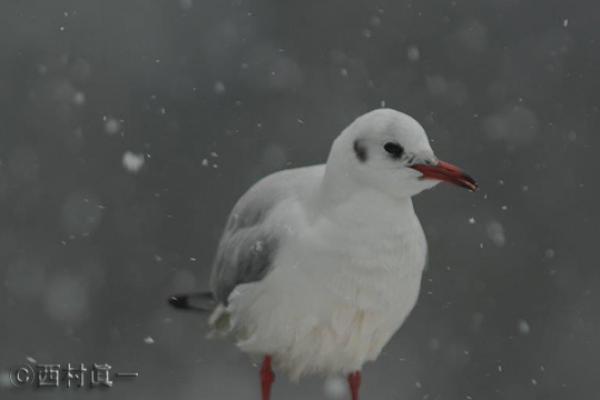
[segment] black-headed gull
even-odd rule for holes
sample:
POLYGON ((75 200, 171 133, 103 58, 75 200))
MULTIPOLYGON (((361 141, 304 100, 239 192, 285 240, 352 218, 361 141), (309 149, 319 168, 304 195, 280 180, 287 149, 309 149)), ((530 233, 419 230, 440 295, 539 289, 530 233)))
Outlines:
POLYGON ((458 168, 435 157, 423 127, 409 115, 390 109, 377 109, 357 118, 334 141, 326 164, 281 171, 265 177, 249 189, 233 208, 220 243, 212 271, 210 294, 172 296, 170 303, 180 308, 205 308, 206 302, 196 306, 194 301, 212 298, 214 306, 209 322, 214 333, 231 333, 242 351, 263 359, 261 374, 262 400, 269 400, 274 374, 271 367, 286 372, 294 380, 307 373, 347 374, 353 400, 357 400, 363 363, 376 359, 385 345, 402 324, 416 303, 427 254, 427 242, 420 223, 414 211, 411 197, 443 180, 474 191, 478 187, 473 179, 458 168))

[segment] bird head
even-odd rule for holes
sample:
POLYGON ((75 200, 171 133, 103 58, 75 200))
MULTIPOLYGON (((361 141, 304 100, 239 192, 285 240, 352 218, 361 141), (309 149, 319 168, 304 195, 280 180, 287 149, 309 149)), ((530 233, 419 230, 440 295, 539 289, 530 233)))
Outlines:
POLYGON ((474 191, 478 188, 474 179, 454 165, 440 160, 435 156, 423 127, 413 118, 401 112, 390 109, 377 109, 359 117, 344 130, 334 142, 328 161, 328 167, 343 175, 361 186, 365 185, 398 198, 410 197, 432 187, 441 182, 447 182, 474 191))

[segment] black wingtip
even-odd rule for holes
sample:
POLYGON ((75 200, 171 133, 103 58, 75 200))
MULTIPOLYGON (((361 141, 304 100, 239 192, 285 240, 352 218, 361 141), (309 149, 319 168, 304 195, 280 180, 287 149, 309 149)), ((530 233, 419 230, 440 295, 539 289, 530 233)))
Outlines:
POLYGON ((168 298, 168 303, 173 307, 182 310, 188 310, 202 312, 210 312, 217 306, 213 294, 210 292, 198 292, 196 293, 192 293, 173 295, 168 298))
POLYGON ((181 309, 189 309, 190 307, 188 297, 187 295, 176 295, 169 297, 168 302, 170 305, 176 308, 181 309))

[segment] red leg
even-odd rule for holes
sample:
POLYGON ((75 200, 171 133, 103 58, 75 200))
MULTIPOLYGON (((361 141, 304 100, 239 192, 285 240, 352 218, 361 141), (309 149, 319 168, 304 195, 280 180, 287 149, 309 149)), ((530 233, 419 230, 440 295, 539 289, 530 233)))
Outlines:
POLYGON ((268 355, 264 357, 264 358, 260 372, 262 396, 262 400, 270 400, 271 388, 272 384, 275 380, 275 376, 272 370, 272 357, 268 355))
POLYGON ((352 400, 359 400, 359 390, 361 382, 361 373, 360 371, 356 371, 354 372, 349 374, 348 377, 348 381, 352 397, 352 400))

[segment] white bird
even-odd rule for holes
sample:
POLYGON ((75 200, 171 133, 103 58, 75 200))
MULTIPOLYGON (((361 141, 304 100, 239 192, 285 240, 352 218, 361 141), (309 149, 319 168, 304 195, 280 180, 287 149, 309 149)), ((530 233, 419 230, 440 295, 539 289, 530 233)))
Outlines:
MULTIPOLYGON (((239 200, 232 211, 219 245, 211 276, 211 295, 216 305, 209 319, 213 332, 232 334, 243 352, 263 359, 261 371, 262 400, 269 400, 274 368, 285 372, 294 380, 307 373, 347 374, 353 400, 358 400, 362 364, 376 359, 385 345, 404 322, 416 303, 427 255, 427 242, 420 223, 414 211, 411 197, 443 180, 474 191, 478 186, 472 178, 453 165, 438 160, 431 149, 426 133, 420 124, 408 115, 391 109, 377 109, 357 118, 334 141, 326 164, 281 171, 265 177, 249 189, 239 200)), ((194 308, 193 299, 207 299, 206 294, 173 296, 170 303, 181 308, 194 308)))

